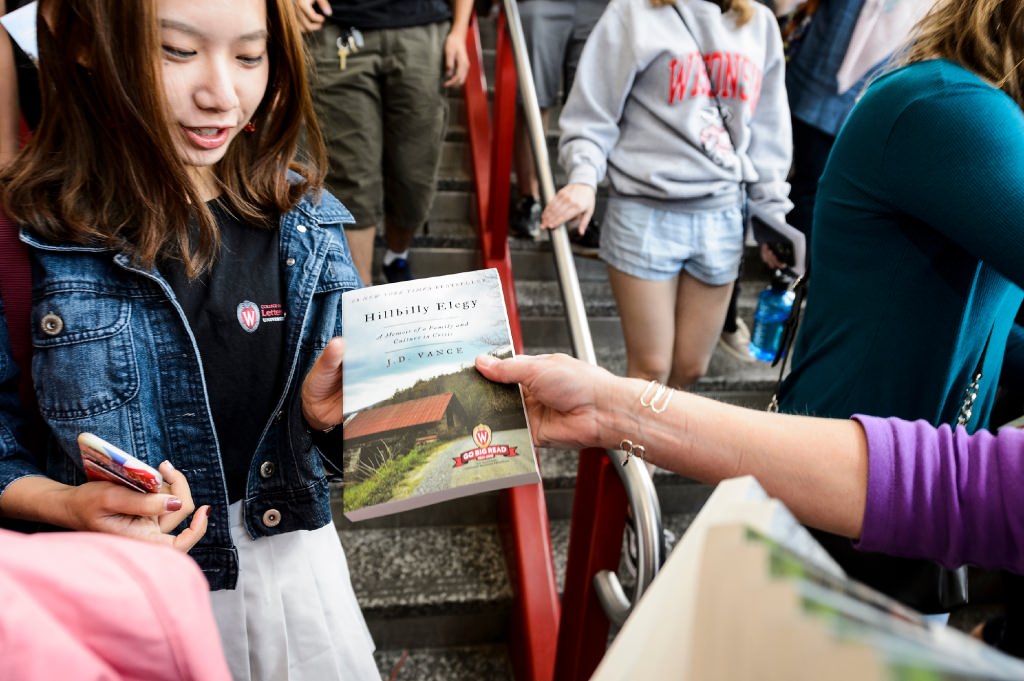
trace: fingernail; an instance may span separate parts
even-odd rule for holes
[[[168,460],[164,460],[160,465],[162,465],[166,464],[172,468],[173,469],[174,467],[172,463]]]
[[[181,499],[176,497],[169,497],[166,502],[165,507],[167,511],[174,512],[179,510],[182,508],[183,504]]]
[[[211,512],[211,508],[210,506],[206,506],[204,510],[204,514],[207,519],[209,518]]]
[[[486,354],[482,354],[475,357],[476,364],[480,366],[489,367],[493,366],[497,360],[493,356]]]

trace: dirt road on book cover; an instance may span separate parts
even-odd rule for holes
[[[533,468],[528,431],[523,429],[494,432],[493,440],[507,445],[521,454],[512,457],[500,456],[485,460],[475,460],[463,465],[455,465],[454,461],[467,451],[476,448],[472,435],[454,440],[438,450],[431,461],[416,471],[405,481],[407,488],[415,487],[412,495],[425,494],[501,477],[530,472]]]

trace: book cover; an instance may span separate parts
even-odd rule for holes
[[[343,464],[344,468],[343,513],[349,519],[355,521],[391,514],[477,493],[539,482],[540,478],[519,386],[492,383],[475,370],[475,357],[486,352],[500,358],[513,356],[512,340],[498,271],[490,269],[374,286],[343,294],[344,325],[347,342],[343,374]]]

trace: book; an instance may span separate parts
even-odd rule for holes
[[[754,479],[746,476],[721,483],[674,549],[667,562],[616,637],[592,678],[596,681],[642,678],[683,680],[750,681],[765,679],[858,681],[986,679],[1024,679],[1024,664],[958,631],[933,622],[884,595],[849,578],[779,500],[769,499]]]
[[[343,293],[342,307],[347,344],[343,373],[343,515],[357,521],[405,511],[451,499],[541,481],[520,386],[492,383],[475,370],[475,356],[486,353],[503,359],[514,354],[500,278],[495,268],[375,286]]]

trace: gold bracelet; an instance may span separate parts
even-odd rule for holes
[[[619,444],[619,447],[626,455],[621,465],[625,467],[633,456],[640,457],[641,461],[645,461],[644,457],[645,451],[645,447],[640,444],[635,444],[631,441],[627,439],[622,439]]]
[[[651,380],[647,385],[640,397],[640,402],[641,406],[650,408],[654,413],[658,414],[663,413],[667,408],[676,390],[661,384],[655,380]]]

